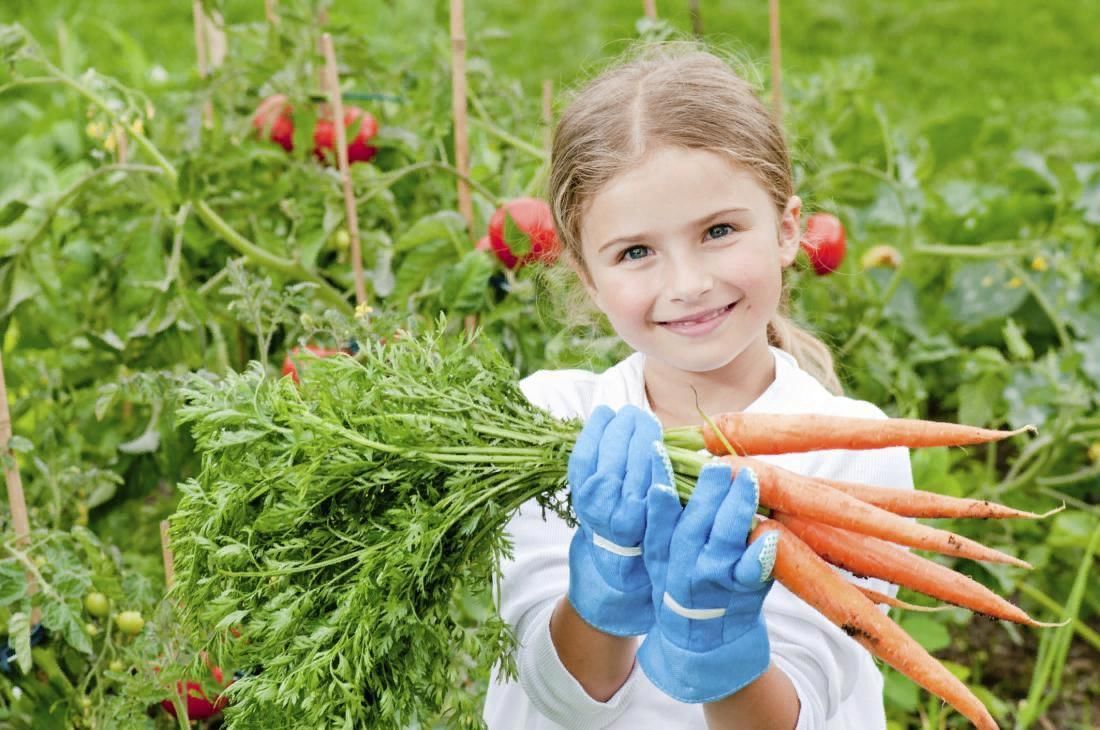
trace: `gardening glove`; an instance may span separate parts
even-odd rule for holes
[[[691,498],[683,509],[673,487],[672,470],[662,446],[653,459],[653,486],[647,496],[647,524],[644,542],[644,560],[653,584],[656,621],[638,652],[638,661],[649,680],[668,695],[685,703],[711,702],[736,692],[766,672],[770,662],[770,646],[761,608],[772,583],[771,576],[779,533],[771,532],[747,546],[760,491],[753,470],[743,467],[733,480],[731,467],[723,463],[704,465]]]
[[[567,475],[571,491],[572,507],[579,523],[569,549],[569,601],[583,620],[603,632],[619,637],[645,634],[653,624],[652,586],[642,558],[642,541],[645,533],[646,497],[652,475],[651,458],[654,443],[661,440],[661,425],[654,417],[629,404],[616,413],[607,406],[598,406],[586,422],[570,456]]]

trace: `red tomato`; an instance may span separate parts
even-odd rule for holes
[[[826,213],[815,213],[809,217],[801,246],[806,252],[817,275],[821,276],[829,274],[838,269],[844,258],[846,250],[846,238],[843,224],[836,216]]]
[[[214,702],[210,701],[202,690],[200,684],[189,680],[184,691],[182,682],[177,682],[177,692],[186,692],[187,712],[190,720],[200,720],[207,719],[220,712],[226,705],[228,701],[226,696],[219,694]],[[163,708],[174,717],[176,716],[175,706],[171,700],[166,699],[161,702]],[[221,672],[215,668],[217,672],[215,677],[221,684]]]
[[[222,710],[226,706],[228,699],[220,693],[212,703],[202,690],[200,684],[189,680],[184,691],[183,682],[177,682],[176,690],[180,693],[186,692],[187,712],[190,720],[199,720],[208,719]],[[222,687],[226,686],[222,669],[211,662],[207,659],[211,674],[217,684]],[[176,710],[171,699],[166,699],[161,702],[162,707],[175,718]]]
[[[545,201],[529,198],[520,198],[509,201],[496,211],[490,220],[488,236],[491,247],[499,259],[507,268],[512,269],[534,260],[553,264],[560,252],[560,246],[555,232],[552,215],[548,205]],[[529,252],[521,259],[517,257],[506,239],[506,216],[511,218],[515,225],[530,241]]]
[[[292,110],[285,95],[277,94],[268,97],[261,103],[252,119],[252,125],[257,132],[262,135],[264,131],[269,129],[269,139],[277,143],[289,152],[293,150],[294,125],[291,114]]]
[[[301,365],[294,356],[303,349],[299,347],[295,347],[287,354],[282,367],[282,376],[290,375],[296,383],[299,383],[298,368]],[[328,357],[342,353],[346,354],[348,350],[342,349],[329,349],[323,348],[313,345],[307,345],[305,349],[320,357]]]
[[[348,157],[349,163],[369,161],[377,153],[377,148],[367,144],[378,132],[378,124],[372,115],[358,107],[347,107],[344,112],[344,124],[346,131],[357,130],[356,136],[347,142]],[[335,164],[335,129],[331,119],[318,119],[314,131],[314,154],[318,159],[323,161],[330,158]]]

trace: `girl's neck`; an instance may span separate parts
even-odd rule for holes
[[[646,357],[643,373],[647,398],[652,409],[665,428],[699,424],[700,418],[696,405],[709,415],[726,412],[740,412],[759,398],[775,380],[775,361],[765,338],[761,338],[725,366],[713,371],[702,373],[687,372],[673,368],[653,358]]]

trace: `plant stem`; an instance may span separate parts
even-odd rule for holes
[[[318,287],[318,294],[328,303],[348,314],[352,313],[352,308],[344,296],[323,278],[304,268],[301,264],[278,256],[261,248],[242,236],[214,211],[205,200],[195,200],[195,211],[204,222],[235,249],[254,262],[289,276],[311,282]]]

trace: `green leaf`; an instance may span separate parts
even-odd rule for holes
[[[1009,318],[1002,330],[1006,345],[1010,354],[1017,360],[1026,361],[1030,361],[1034,359],[1034,352],[1014,319]]]
[[[507,246],[517,259],[522,259],[530,253],[532,243],[529,236],[516,224],[510,213],[506,213],[503,235]]]
[[[394,254],[421,248],[428,245],[436,246],[441,241],[449,242],[466,237],[465,229],[466,225],[464,218],[458,212],[445,210],[426,215],[418,220],[398,238],[394,245]]]
[[[421,289],[430,278],[444,269],[444,265],[454,261],[454,247],[446,240],[437,238],[428,241],[409,251],[401,260],[396,272],[393,291],[387,299],[393,301],[401,302],[411,294]]]
[[[954,320],[965,327],[973,327],[988,319],[1007,317],[1017,310],[1028,296],[1028,290],[1019,284],[1007,266],[999,262],[982,262],[962,266],[953,274],[951,285],[943,301],[949,314]]]
[[[10,225],[19,219],[29,207],[27,204],[20,200],[11,200],[0,209],[0,228]]]
[[[28,615],[22,611],[11,614],[8,625],[8,640],[10,645],[15,651],[18,665],[24,674],[28,674],[32,667],[32,659],[30,641],[31,626]]]
[[[470,250],[457,264],[448,269],[444,278],[440,295],[442,305],[450,312],[456,314],[467,314],[482,311],[488,303],[488,280],[496,270],[493,262],[484,251]]]
[[[0,606],[7,606],[21,599],[26,595],[27,577],[26,571],[17,563],[13,560],[0,561]]]
[[[935,652],[950,646],[951,641],[949,633],[943,624],[928,616],[911,616],[905,618],[901,623],[902,628],[913,638],[931,653]]]
[[[1087,513],[1078,511],[1066,511],[1056,515],[1050,525],[1046,544],[1054,548],[1083,548],[1087,546],[1097,520]]]
[[[92,650],[92,644],[79,618],[79,609],[74,609],[64,602],[50,601],[43,607],[42,616],[42,622],[50,631],[60,634],[70,646],[81,652],[90,654]]]

